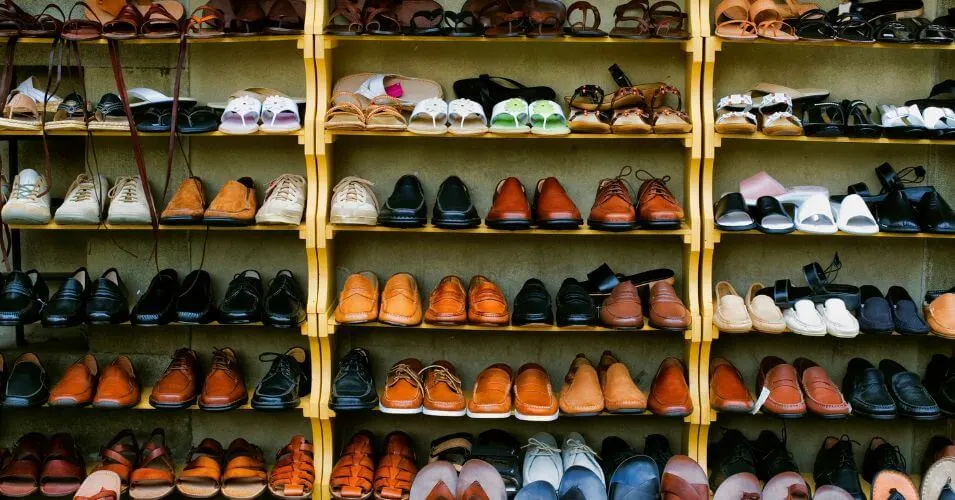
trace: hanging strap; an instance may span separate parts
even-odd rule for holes
[[[180,33],[179,48],[172,98],[172,113],[167,152],[167,162],[165,180],[161,198],[165,201],[168,191],[176,142],[178,138],[177,130],[179,110],[179,101],[181,85],[181,80],[187,47],[187,34],[191,21],[182,28]]]

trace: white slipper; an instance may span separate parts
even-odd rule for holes
[[[926,126],[922,115],[917,105],[907,106],[881,105],[880,109],[882,122],[882,126],[890,128],[895,127],[916,127],[923,128]]]
[[[483,107],[477,102],[464,98],[451,101],[448,105],[448,110],[449,132],[455,135],[479,135],[488,132],[487,119]]]
[[[261,116],[262,108],[262,102],[252,95],[244,94],[231,99],[226,106],[223,112],[220,120],[219,131],[232,135],[247,135],[256,132],[259,128],[259,120]]]
[[[448,132],[448,104],[441,98],[430,98],[421,101],[416,105],[410,117],[407,129],[410,132],[423,135],[442,135]]]
[[[798,230],[810,233],[823,234],[832,234],[837,232],[837,228],[829,199],[827,196],[817,194],[810,197],[797,206],[795,213],[795,223]]]
[[[851,338],[856,337],[859,333],[859,322],[847,309],[844,302],[840,299],[834,298],[826,300],[825,304],[816,304],[816,311],[823,317],[828,333],[833,336],[841,338]]]
[[[838,229],[846,233],[863,235],[874,234],[879,232],[878,224],[864,200],[857,194],[852,194],[845,197],[840,204],[833,202],[831,205]]]
[[[825,336],[827,332],[826,324],[815,308],[811,300],[805,299],[796,302],[793,307],[784,311],[784,317],[787,327],[794,333],[807,336]]]
[[[302,129],[298,105],[290,97],[275,95],[267,96],[262,104],[261,121],[260,131],[267,133],[287,133],[296,131]]]

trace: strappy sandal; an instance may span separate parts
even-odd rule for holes
[[[830,137],[834,137],[843,135],[843,128],[845,121],[845,117],[844,112],[840,103],[832,102],[823,102],[807,105],[804,111],[802,123],[805,136]]]
[[[848,310],[853,311],[859,308],[861,300],[859,288],[853,285],[837,284],[832,283],[836,278],[841,267],[841,261],[836,253],[829,266],[825,269],[817,262],[806,265],[802,268],[808,287],[793,287],[791,280],[777,280],[773,287],[765,288],[757,292],[757,295],[765,295],[773,298],[776,305],[783,309],[790,308],[798,301],[807,299],[817,304],[823,304],[826,300],[834,298],[843,300]]]
[[[456,37],[471,37],[482,36],[484,31],[484,27],[473,13],[469,11],[462,10],[461,12],[457,13],[450,11],[445,11],[444,13],[442,33],[447,36]]]
[[[177,132],[184,134],[193,134],[214,132],[217,128],[219,123],[219,115],[214,109],[208,106],[197,106],[190,108],[178,110]]]
[[[571,108],[590,111],[597,110],[605,111],[610,110],[612,97],[606,95],[604,91],[600,86],[594,85],[583,85],[575,89],[573,96],[564,97],[565,103]]]
[[[438,35],[442,34],[442,26],[444,19],[444,9],[439,3],[433,0],[403,0],[395,12],[403,33],[416,36]]]
[[[363,119],[367,130],[393,131],[402,131],[408,129],[408,121],[401,112],[401,104],[399,100],[390,96],[384,95],[373,98],[365,111]]]
[[[915,34],[916,41],[920,43],[942,45],[952,44],[955,40],[955,31],[948,27],[935,23],[930,22],[927,18],[920,17],[908,18],[903,20],[904,25],[911,26]]]
[[[276,0],[272,5],[267,15],[267,25],[265,29],[266,33],[285,35],[304,34],[305,15],[306,3],[302,0]]]
[[[225,17],[222,11],[208,5],[201,5],[192,12],[184,30],[187,37],[198,39],[204,39],[220,37],[226,35],[226,24]]]
[[[221,480],[221,494],[227,498],[247,500],[259,497],[268,486],[267,480],[268,476],[262,451],[259,447],[249,443],[245,439],[237,438],[230,444],[223,461],[224,465],[224,473]]]
[[[45,122],[44,127],[47,130],[87,130],[88,113],[87,108],[87,104],[84,98],[75,92],[68,95],[60,104],[53,116],[52,121]]]
[[[224,451],[220,443],[214,439],[207,438],[189,452],[186,466],[179,474],[176,480],[176,489],[181,494],[191,498],[210,498],[219,494]]]
[[[682,96],[678,89],[669,85],[663,85],[658,87],[654,93],[653,97],[650,101],[652,106],[652,113],[653,129],[654,133],[666,134],[673,133],[689,133],[692,129],[692,124],[688,115],[682,111]],[[675,96],[677,100],[676,106],[673,107],[664,103],[666,96]]]
[[[143,18],[141,12],[132,4],[127,3],[122,8],[115,18],[103,24],[102,29],[102,36],[107,39],[120,40],[131,39],[138,36],[143,22]]]
[[[102,35],[102,24],[96,13],[86,2],[81,1],[75,3],[70,10],[67,16],[67,20],[64,24],[62,30],[62,38],[73,41],[82,41],[99,39]],[[82,7],[86,17],[82,18],[77,18],[73,17],[75,11],[77,7]]]
[[[158,3],[153,3],[149,8],[144,15],[140,30],[143,37],[156,39],[161,38],[174,38],[180,36],[181,32],[181,19],[176,17],[171,13],[162,5]]]
[[[607,32],[600,29],[601,18],[598,8],[588,2],[582,0],[578,0],[571,4],[567,9],[566,18],[568,25],[564,30],[564,33],[569,36],[590,38],[595,37],[604,37],[608,36]],[[581,21],[571,22],[571,17],[576,12],[581,12]],[[593,20],[588,24],[588,13],[593,13]]]
[[[130,477],[129,496],[135,500],[154,500],[164,498],[175,490],[175,466],[171,458],[171,453],[165,442],[165,434],[163,429],[157,427],[152,432],[142,449],[139,467],[133,471]]]
[[[845,119],[845,125],[844,130],[846,135],[850,137],[869,138],[875,138],[882,136],[882,127],[873,120],[873,113],[871,109],[864,101],[858,100],[843,100],[841,105]]]
[[[122,102],[118,96],[112,93],[108,93],[103,95],[96,107],[92,119],[88,124],[88,130],[102,130],[125,131],[129,131],[129,124],[123,106]]]
[[[344,36],[352,36],[361,34],[364,29],[364,24],[362,20],[363,2],[360,0],[356,1],[348,0],[336,0],[334,8],[329,15],[327,24],[324,29],[324,34]]]
[[[4,466],[0,472],[0,494],[10,497],[25,497],[37,493],[39,486],[37,480],[40,476],[44,458],[49,451],[50,443],[44,435],[37,433],[28,433],[21,437],[17,442]]]
[[[762,121],[761,127],[764,134],[772,136],[790,136],[803,135],[803,129],[801,120],[793,114],[792,102],[788,95],[780,93],[771,93],[763,96],[759,106],[759,110]]]
[[[326,111],[324,119],[324,129],[351,130],[364,130],[366,127],[365,118],[365,114],[362,108],[363,104],[362,99],[359,95],[349,92],[339,92],[332,96],[331,102],[332,106]]]
[[[835,19],[829,19],[836,33],[836,39],[854,43],[874,43],[875,41],[872,25],[868,23],[864,16],[859,13],[847,13],[838,15]]]
[[[648,14],[649,8],[648,0],[631,0],[624,4],[617,6],[614,11],[614,26],[609,33],[609,36],[613,37],[633,39],[643,39],[650,38],[652,30]]]
[[[528,18],[529,26],[526,33],[527,36],[533,38],[550,38],[558,36],[562,34],[562,29],[567,17],[567,9],[561,0],[529,0],[525,5],[525,11],[529,11]]]
[[[126,493],[128,489],[130,476],[133,470],[138,466],[140,449],[134,433],[129,429],[125,429],[116,434],[100,451],[101,462],[93,471],[110,471],[117,474],[121,481],[121,493]]]
[[[40,13],[33,17],[27,25],[20,29],[20,35],[27,37],[49,37],[58,36],[61,32],[66,17],[62,9],[58,5],[50,3]],[[59,13],[59,17],[55,16],[49,12]]]
[[[795,34],[800,40],[815,41],[827,41],[836,39],[837,33],[829,21],[826,12],[820,9],[814,9],[804,13],[798,18],[788,22],[795,30]]]
[[[793,27],[784,22],[782,14],[776,4],[774,0],[756,0],[752,5],[750,9],[750,19],[756,26],[756,32],[759,37],[777,41],[796,41],[798,38]]]
[[[717,106],[716,112],[715,131],[722,134],[752,134],[756,132],[757,128],[757,119],[753,111],[753,102],[751,96],[747,94],[733,94],[721,98]]]
[[[584,85],[575,90],[574,95],[566,99],[571,109],[568,125],[572,132],[589,133],[611,133],[611,126],[609,118],[605,112],[599,108],[609,109],[609,102],[605,105],[605,98],[604,91],[599,86],[591,85]]]
[[[634,107],[630,108],[615,109],[610,121],[612,134],[648,134],[653,132],[653,128],[650,123],[651,119],[650,113],[644,107]]]
[[[503,38],[521,36],[525,33],[526,27],[526,20],[525,13],[521,10],[517,10],[509,12],[500,9],[489,16],[489,26],[485,31],[485,36],[491,38]]]
[[[738,40],[754,40],[758,37],[756,27],[749,19],[750,2],[747,0],[723,0],[717,7],[715,14],[716,25],[715,34],[719,38]]]
[[[690,35],[686,28],[687,14],[681,10],[680,6],[671,0],[662,0],[657,2],[652,5],[647,13],[650,23],[650,27],[654,36],[658,38],[678,40],[688,39]]]
[[[364,15],[364,29],[365,33],[376,35],[397,35],[401,34],[402,28],[395,11],[388,7],[377,7],[375,8],[366,8]]]
[[[276,497],[284,499],[304,499],[310,497],[315,478],[315,474],[313,454],[313,445],[302,436],[298,435],[293,437],[290,443],[277,453],[277,460],[269,476],[269,490]]]

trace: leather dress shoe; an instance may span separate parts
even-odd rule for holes
[[[559,407],[562,415],[571,416],[593,416],[599,414],[604,408],[604,398],[596,369],[584,354],[578,354],[572,363],[564,379],[564,383],[559,396]]]
[[[767,389],[769,394],[761,408],[763,412],[783,418],[795,418],[802,417],[806,412],[806,404],[798,380],[798,374],[796,368],[778,357],[774,356],[765,356],[759,366],[756,383],[756,393],[761,393],[763,389]]]
[[[631,281],[623,281],[613,288],[609,296],[605,298],[599,309],[600,320],[606,327],[621,329],[639,329],[644,327],[644,320],[641,302],[637,287]]]
[[[217,314],[213,297],[212,284],[212,278],[206,270],[196,270],[189,273],[184,279],[177,298],[175,309],[177,319],[179,323],[206,324],[214,320]]]
[[[225,183],[205,211],[203,217],[203,222],[208,225],[217,226],[245,226],[254,224],[257,210],[256,188],[253,180],[249,177],[243,177],[236,180],[230,180]]]
[[[634,498],[655,498],[659,495],[660,483],[659,469],[653,459],[645,455],[635,455],[620,463],[609,477],[608,500],[624,500]]]
[[[862,285],[860,288],[860,295],[861,303],[859,313],[860,332],[868,334],[891,334],[894,330],[894,323],[892,313],[892,308],[879,289],[870,285]]]
[[[172,355],[172,360],[153,387],[149,397],[150,406],[160,409],[182,409],[187,408],[195,404],[200,390],[199,386],[200,374],[198,355],[194,350],[187,348],[180,348]]]
[[[380,209],[378,217],[378,224],[388,227],[420,227],[425,225],[427,218],[427,208],[425,201],[423,188],[418,178],[413,175],[404,175],[397,181],[393,192]]]
[[[690,327],[690,314],[672,285],[666,281],[659,281],[652,285],[649,292],[649,317],[648,321],[651,327],[663,330],[683,331]]]
[[[498,363],[490,366],[481,371],[475,381],[471,397],[467,404],[467,415],[472,418],[507,418],[511,416],[512,408],[512,398],[513,376],[511,368],[507,364]]]
[[[755,451],[752,443],[739,430],[730,429],[725,431],[721,438],[717,442],[710,444],[708,452],[711,470],[709,480],[714,490],[734,474],[745,473],[756,474],[756,464]]]
[[[558,491],[558,500],[607,500],[607,494],[604,482],[597,474],[585,467],[581,466],[572,466],[565,471],[560,483],[560,487]]]
[[[922,335],[930,333],[930,328],[920,316],[918,309],[914,301],[905,289],[899,286],[893,286],[888,289],[886,298],[891,306],[892,310],[893,321],[895,325],[895,330],[899,333],[913,335]]]
[[[350,351],[340,360],[337,373],[332,383],[332,393],[329,406],[333,411],[363,410],[375,408],[378,404],[378,395],[371,370],[369,355],[367,351],[361,348],[355,348]]]
[[[955,358],[950,357],[942,354],[934,354],[931,359],[926,369],[925,375],[923,379],[923,384],[937,404],[942,412],[947,415],[955,415]]]
[[[160,222],[167,225],[182,224],[198,224],[202,222],[206,203],[206,199],[202,182],[199,177],[192,176],[184,179],[176,192],[161,214]]]
[[[531,209],[528,202],[524,186],[516,177],[509,177],[500,181],[496,188],[491,207],[485,219],[485,226],[496,229],[508,229],[513,230],[530,228],[532,222]]]
[[[877,203],[876,208],[876,216],[879,230],[883,232],[916,233],[920,231],[918,220],[918,215],[906,196],[902,191],[894,190],[888,193],[884,199]]]
[[[424,317],[425,322],[431,324],[457,325],[466,323],[468,318],[467,307],[468,297],[462,281],[458,276],[445,276],[429,295],[429,305]]]
[[[606,411],[615,414],[637,414],[645,412],[647,408],[647,396],[639,389],[625,364],[619,361],[613,353],[608,350],[603,353],[597,368]]]
[[[101,277],[92,283],[91,290],[86,306],[87,322],[94,325],[101,324],[113,324],[122,323],[129,320],[129,308],[126,293],[126,289],[116,269],[111,267],[103,273]]]
[[[533,204],[533,212],[535,224],[541,229],[577,229],[583,222],[581,215],[574,203],[558,180],[552,176],[538,181]]]
[[[636,222],[636,211],[631,199],[630,192],[625,181],[619,178],[600,180],[592,209],[588,217],[587,223],[592,229],[612,231],[624,231],[633,229]]]
[[[879,369],[884,375],[889,392],[896,403],[900,415],[917,420],[934,420],[940,418],[941,414],[937,404],[923,385],[919,376],[915,373],[907,371],[901,364],[889,359],[883,359],[879,365]]]
[[[199,399],[199,409],[214,412],[225,411],[235,409],[245,404],[248,399],[248,394],[241,369],[235,354],[231,348],[224,348],[214,350],[210,369],[206,376]]]
[[[855,500],[866,500],[866,496],[863,494],[856,465],[854,459],[851,440],[847,437],[840,439],[829,435],[824,441],[820,450],[817,454],[814,464],[813,473],[816,488],[826,485],[832,485],[840,487],[852,495]]]
[[[51,296],[49,301],[43,309],[42,318],[43,327],[69,327],[81,325],[86,320],[85,305],[92,288],[92,284],[87,269],[82,267],[74,272],[72,276],[62,283],[58,291]]]
[[[941,337],[951,339],[955,339],[955,293],[944,293],[923,305],[923,312],[926,322],[934,334]]]
[[[424,415],[441,416],[464,416],[466,412],[466,402],[460,379],[453,364],[445,360],[439,360],[426,367],[421,376],[423,383],[423,411]]]
[[[364,271],[349,276],[341,290],[335,312],[335,321],[340,324],[353,324],[374,321],[378,318],[380,289],[377,276],[372,271]]]
[[[850,412],[850,407],[844,398],[843,394],[821,366],[807,358],[797,358],[793,364],[798,373],[800,386],[804,394],[807,407],[810,412],[821,417],[831,419],[846,418]]]
[[[713,357],[710,363],[710,401],[712,409],[719,412],[734,413],[746,413],[751,412],[755,404],[751,394],[745,387],[742,377],[737,368],[727,359],[720,357]]]
[[[926,447],[921,465],[923,476],[928,471],[935,462],[947,457],[955,457],[955,444],[950,437],[942,435],[934,435],[930,440]]]
[[[468,319],[471,324],[484,325],[508,325],[510,321],[510,315],[506,298],[498,286],[484,276],[476,275],[470,280],[468,292]]]
[[[554,325],[554,315],[551,297],[542,281],[536,278],[531,278],[526,281],[514,300],[513,312],[511,321],[514,326],[539,325]]]
[[[920,226],[923,232],[947,234],[955,233],[955,212],[952,208],[941,196],[938,192],[934,191],[926,193],[918,203],[918,210]]]
[[[514,400],[515,416],[518,420],[537,421],[552,421],[557,419],[559,412],[559,405],[546,371],[542,366],[534,363],[527,363],[520,367],[514,380]]]
[[[262,315],[262,285],[261,278],[258,272],[254,270],[247,270],[235,275],[227,288],[225,296],[219,308],[219,322],[225,324],[246,324],[261,321]]]
[[[33,323],[41,319],[41,312],[49,297],[49,291],[45,282],[39,272],[34,269],[26,272],[14,271],[7,275],[0,297],[0,325],[7,326],[19,326]]]
[[[306,317],[305,308],[305,298],[302,289],[290,271],[286,269],[279,271],[269,284],[268,289],[263,301],[263,322],[267,325],[280,328],[287,328],[296,327],[305,321]]]
[[[756,476],[765,482],[782,473],[799,471],[792,454],[786,447],[786,442],[778,437],[774,432],[767,430],[762,430],[753,444],[755,453],[758,458],[756,465]]]
[[[667,187],[667,183],[670,179],[669,175],[658,179],[652,176],[645,180],[638,190],[636,207],[637,211],[637,223],[640,227],[660,229],[678,229],[684,217],[684,212],[682,207]]]
[[[259,410],[285,410],[298,407],[302,397],[308,395],[311,387],[310,364],[308,351],[300,347],[292,347],[283,354],[275,353],[264,353],[259,356],[259,360],[265,362],[271,361],[272,363],[266,375],[260,380],[255,389],[251,401],[252,408]]]
[[[871,439],[869,445],[865,451],[862,470],[862,477],[871,484],[878,473],[884,470],[892,470],[906,474],[906,462],[898,446],[895,446],[880,437],[876,436]]]
[[[131,315],[132,324],[152,326],[167,324],[175,319],[176,314],[175,307],[176,299],[179,293],[179,282],[177,272],[173,269],[163,269],[153,278],[145,292],[134,306]]]
[[[390,370],[380,399],[379,408],[381,412],[389,414],[420,414],[423,409],[423,383],[419,374],[425,368],[420,360],[413,358],[397,361]]]
[[[96,358],[88,354],[71,365],[66,371],[62,377],[50,391],[48,402],[50,406],[64,406],[71,407],[86,406],[92,402],[99,373],[99,368]]]
[[[849,361],[843,381],[842,388],[843,394],[851,406],[853,414],[881,420],[894,419],[897,413],[897,405],[886,387],[884,374],[865,359],[859,358],[854,358]]]
[[[422,319],[422,308],[420,295],[415,278],[409,273],[397,273],[387,280],[381,295],[380,308],[378,317],[380,322],[401,326],[414,326],[420,324]]]
[[[561,327],[568,326],[586,326],[595,324],[595,308],[593,300],[585,288],[575,278],[566,278],[559,289],[557,296],[557,326]]]
[[[438,190],[433,209],[432,225],[445,229],[461,229],[480,226],[481,220],[471,199],[468,188],[458,176],[450,176],[442,182]]]
[[[9,371],[4,396],[2,403],[4,407],[22,408],[38,406],[42,405],[48,401],[50,384],[48,375],[36,354],[28,352],[17,357]]]
[[[94,407],[111,409],[130,408],[139,404],[141,392],[140,386],[133,365],[127,356],[118,356],[109,364],[103,368],[99,378],[95,396],[92,403]]]
[[[693,413],[693,405],[686,379],[686,369],[682,361],[673,357],[668,357],[662,361],[654,378],[651,386],[648,407],[654,415],[678,417],[685,417]]]

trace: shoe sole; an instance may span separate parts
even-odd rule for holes
[[[329,219],[331,224],[346,225],[366,225],[375,226],[378,222],[377,216],[333,216]]]
[[[560,413],[555,413],[551,415],[535,416],[537,415],[525,415],[515,410],[514,414],[517,419],[525,421],[545,422],[554,421],[558,419]]]
[[[157,409],[162,410],[179,410],[188,408],[196,404],[197,399],[194,398],[190,400],[182,403],[162,403],[156,402],[151,399],[149,401],[150,406]]]
[[[637,221],[636,226],[642,228],[665,229],[679,229],[682,223],[682,220],[664,220],[660,221]]]
[[[269,403],[258,401],[253,398],[250,405],[253,409],[263,411],[285,411],[297,408],[300,404],[300,399],[298,398],[293,401],[278,403]]]
[[[425,415],[443,417],[459,417],[467,415],[466,409],[461,410],[457,411],[433,410],[425,408],[421,411]]]
[[[203,222],[207,225],[212,226],[216,226],[237,227],[254,225],[254,219],[245,220],[220,217],[204,217]]]
[[[605,222],[595,221],[588,219],[587,223],[588,227],[595,230],[616,232],[621,231],[627,231],[635,229],[636,225],[632,222]]]
[[[166,217],[160,218],[160,223],[166,225],[197,225],[202,223],[203,218],[200,214],[199,216],[176,216]]]
[[[503,230],[523,230],[530,229],[532,224],[531,219],[514,219],[512,220],[503,220],[495,221],[485,220],[485,225],[489,228]]]
[[[550,220],[537,220],[537,227],[541,229],[566,229],[568,230],[577,229],[582,225],[583,221],[582,219],[554,219]]]
[[[382,413],[389,414],[404,415],[421,414],[423,410],[423,407],[411,408],[389,408],[384,406],[379,402],[378,408]]]
[[[466,414],[469,418],[480,419],[504,419],[512,417],[512,412],[496,413],[477,413],[473,412],[469,409],[466,409]]]
[[[102,221],[98,217],[94,219],[85,217],[69,215],[63,216],[57,214],[53,220],[56,224],[63,225],[99,225]]]
[[[301,221],[301,217],[296,218],[292,217],[284,217],[280,215],[269,215],[261,217],[258,214],[255,219],[255,223],[261,225],[300,225]]]
[[[211,412],[223,412],[233,410],[238,408],[246,404],[248,400],[247,395],[240,400],[226,405],[215,405],[217,406],[199,404],[199,408],[204,411]]]

